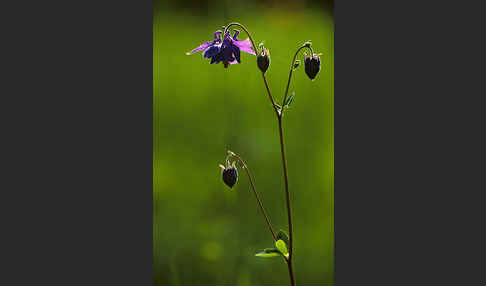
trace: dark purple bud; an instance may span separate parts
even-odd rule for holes
[[[225,184],[231,188],[235,185],[237,181],[238,175],[237,169],[233,166],[224,169],[222,175],[223,180]]]
[[[307,75],[311,80],[315,79],[315,78],[319,72],[321,67],[320,64],[320,55],[322,54],[315,54],[308,58],[306,54],[304,60],[305,68],[305,72]]]
[[[263,44],[260,44],[260,51],[257,56],[257,65],[260,70],[264,73],[266,72],[270,64],[270,59],[269,50],[265,48],[264,48]]]

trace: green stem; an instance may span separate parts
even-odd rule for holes
[[[292,220],[290,200],[290,195],[288,185],[288,176],[287,165],[285,153],[282,124],[282,115],[279,115],[278,118],[279,131],[280,143],[282,158],[284,177],[285,186],[286,202],[288,219],[289,235],[289,257],[287,261],[289,272],[291,283],[292,286],[296,286],[295,282],[292,264],[293,250],[293,231]]]
[[[291,285],[295,286],[296,284],[293,271],[292,261],[290,259],[288,260],[287,261],[289,271],[290,281],[291,281]]]
[[[250,183],[252,189],[254,193],[259,206],[263,216],[264,216],[266,222],[272,235],[274,240],[277,241],[277,237],[275,233],[267,215],[265,211],[262,203],[259,197],[257,192],[250,172],[246,164],[245,163],[238,155],[231,151],[228,151],[229,155],[230,155],[236,158],[241,164],[243,168],[246,172],[248,176]]]

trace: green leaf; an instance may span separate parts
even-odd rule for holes
[[[293,69],[294,70],[296,70],[299,66],[301,62],[299,61],[301,60],[297,60],[294,62]]]
[[[279,240],[283,240],[287,246],[288,244],[289,246],[289,238],[286,232],[280,229],[277,235],[277,239]]]
[[[283,240],[280,239],[275,242],[276,249],[277,248],[287,259],[289,255],[286,244]]]
[[[274,257],[282,255],[282,254],[278,249],[274,248],[267,248],[263,250],[263,251],[256,254],[255,255],[255,256],[260,257],[266,258],[270,257]]]
[[[285,103],[284,101],[284,106],[287,107],[289,107],[291,104],[295,95],[295,92],[292,92],[290,96],[286,98]]]

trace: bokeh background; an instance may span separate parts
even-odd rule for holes
[[[214,31],[233,21],[238,21],[248,28],[257,44],[263,41],[271,54],[271,64],[267,76],[274,97],[281,103],[288,76],[291,59],[297,47],[307,40],[312,40],[314,51],[323,53],[321,72],[314,81],[308,80],[301,65],[294,74],[290,90],[296,93],[293,104],[284,117],[284,128],[294,223],[294,252],[296,281],[298,285],[333,285],[334,255],[333,143],[334,49],[334,25],[331,1],[162,1],[154,0],[153,55],[153,120],[154,125],[153,190],[153,265],[154,285],[228,285],[235,286],[258,285],[289,285],[288,270],[282,258],[258,258],[253,255],[264,248],[273,246],[272,238],[260,213],[244,170],[239,169],[239,182],[232,190],[222,183],[220,164],[224,162],[227,149],[236,152],[245,160],[254,177],[256,186],[275,230],[287,228],[283,175],[276,118],[270,105],[260,73],[257,69],[255,56],[242,53],[242,63],[224,69],[222,64],[212,65],[198,53],[188,57],[185,53],[205,41],[212,40]],[[246,35],[242,30],[239,39],[245,39]]]

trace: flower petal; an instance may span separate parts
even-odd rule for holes
[[[252,48],[252,45],[249,39],[245,39],[247,40],[239,40],[233,41],[233,44],[237,46],[242,52],[250,53],[251,54],[256,55]]]
[[[206,42],[202,44],[198,47],[189,52],[186,53],[186,55],[190,55],[194,54],[194,53],[199,51],[204,50],[213,44],[213,43],[211,40],[210,42]]]
[[[234,32],[233,40],[235,40],[236,42],[237,38],[238,34],[239,34],[239,30],[235,29]]]
[[[217,41],[221,41],[221,36],[222,32],[221,30],[217,30],[214,34],[214,40]]]
[[[205,51],[204,49],[203,56],[205,58],[209,58],[213,57],[219,53],[220,51],[220,47],[217,45],[210,45]]]
[[[240,56],[240,48],[238,46],[234,45],[232,45],[232,50],[234,57],[238,63],[241,63]]]
[[[222,61],[223,59],[222,53],[220,51],[220,53],[216,55],[211,58],[210,64],[212,64],[216,63],[216,64]]]
[[[225,39],[222,44],[220,54],[222,56],[222,60],[225,62],[230,62],[235,60],[234,56],[233,55],[233,44],[231,38],[225,38]]]

